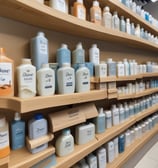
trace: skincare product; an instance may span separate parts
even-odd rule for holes
[[[108,76],[116,76],[116,63],[111,59],[113,58],[108,58],[107,63],[107,72]]]
[[[96,44],[93,44],[91,48],[89,50],[89,61],[91,62],[95,65],[100,63],[100,52],[99,47],[98,49]]]
[[[86,20],[86,9],[83,3],[83,0],[76,0],[76,2],[74,2],[73,9],[73,15],[80,19],[85,20]]]
[[[119,153],[120,153],[124,152],[125,148],[125,138],[124,134],[121,134],[119,137]]]
[[[117,107],[115,106],[117,105],[112,105],[112,110],[111,108],[112,114],[112,116],[113,126],[118,125],[120,123],[119,118],[119,111]]]
[[[115,11],[112,17],[112,29],[119,30],[120,30],[120,22],[117,12]]]
[[[101,146],[98,150],[97,148],[96,154],[97,152],[98,167],[99,168],[106,168],[107,163],[106,156],[106,149],[102,147]]]
[[[55,9],[65,13],[68,13],[68,0],[49,0],[49,6]]]
[[[117,137],[113,140],[114,146],[114,150],[115,158],[118,157],[119,152],[118,151],[118,147],[119,149],[118,144],[118,137]]]
[[[107,151],[108,157],[107,155],[108,161],[108,163],[110,163],[114,160],[115,156],[114,146],[114,142],[112,141],[111,141],[107,143]]]
[[[87,158],[87,162],[89,166],[89,168],[97,168],[97,157],[93,154],[92,153],[88,155]]]
[[[111,29],[112,27],[112,14],[110,13],[110,9],[107,5],[105,8],[104,6],[103,13],[103,25],[106,29],[107,28]]]
[[[95,65],[95,77],[103,78],[107,77],[107,64],[103,62],[102,62],[99,64]]]
[[[105,121],[106,124],[106,128],[111,128],[112,126],[112,114],[110,110],[109,111],[105,111],[106,123]]]

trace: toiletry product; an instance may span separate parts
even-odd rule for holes
[[[120,22],[117,12],[115,11],[112,17],[112,29],[119,30],[120,30]]]
[[[125,138],[124,134],[121,134],[119,137],[119,153],[120,153],[124,152],[125,148]]]
[[[0,48],[0,96],[13,96],[14,94],[14,72],[13,67],[14,69],[13,65],[14,67],[14,61],[6,56],[4,48]]]
[[[31,57],[33,65],[37,68],[35,69],[38,70],[41,68],[42,64],[47,64],[48,62],[49,55],[48,50],[48,41],[43,32],[38,32],[36,37],[32,38],[31,41]]]
[[[112,14],[110,13],[110,9],[107,5],[105,8],[104,6],[103,13],[103,25],[106,29],[107,28],[111,29],[112,27]]]
[[[49,0],[49,6],[55,9],[65,13],[68,13],[68,0]]]
[[[87,162],[89,166],[89,168],[97,168],[97,157],[93,154],[92,153],[88,155],[87,158]]]
[[[119,149],[118,144],[118,137],[117,137],[113,140],[114,146],[114,150],[115,158],[118,157],[119,152],[118,151],[118,147]]]
[[[107,144],[107,153],[108,163],[110,163],[114,160],[115,156],[114,146],[114,142],[113,141],[109,141]]]
[[[53,69],[49,68],[49,64],[42,64],[41,70],[40,68],[37,72],[37,87],[38,95],[43,96],[53,95],[55,92],[55,74]]]
[[[105,132],[105,115],[103,111],[103,108],[99,108],[98,112],[98,116],[95,118],[94,117],[95,129],[96,134],[97,133],[101,133]]]
[[[86,9],[83,3],[83,0],[76,0],[76,2],[74,2],[73,9],[73,15],[80,19],[85,20],[86,20]]]
[[[106,123],[105,121],[106,124],[106,128],[111,128],[112,126],[112,114],[110,110],[109,111],[105,111]]]
[[[93,3],[92,7],[90,9],[90,21],[97,24],[101,25],[102,17],[102,13],[101,9],[99,5],[99,2],[96,0],[94,0]]]
[[[126,58],[123,60],[124,66],[124,72],[125,76],[129,76],[129,64]]]
[[[119,104],[119,119],[120,123],[123,123],[125,120],[125,111],[122,104]]]
[[[76,90],[75,88],[76,92],[82,93],[80,92],[86,92],[90,91],[90,73],[88,68],[84,66],[86,65],[82,64],[79,64],[79,69],[76,71],[75,76],[75,86]]]
[[[99,64],[95,65],[95,77],[103,78],[107,77],[107,64],[103,62],[102,62]]]
[[[56,55],[56,59],[59,66],[60,67],[61,67],[63,63],[67,63],[71,64],[71,54],[70,50],[69,50],[67,45],[65,44],[61,44],[61,48],[58,49]]]
[[[14,118],[14,119],[11,123],[11,146],[12,150],[14,150],[22,148],[25,146],[25,122],[21,120],[21,118],[20,113],[16,112]]]
[[[61,94],[65,94],[74,93],[75,89],[75,77],[74,73],[75,73],[73,68],[71,68],[69,63],[64,63],[61,68],[60,67],[57,71],[57,77],[58,89],[58,93]]]
[[[138,23],[135,29],[135,36],[140,37],[140,25]]]
[[[132,21],[130,28],[131,26],[130,30],[131,29],[130,33],[131,31],[131,35],[135,35],[135,26],[133,22]]]
[[[111,59],[113,58],[108,58],[107,61],[107,72],[108,76],[116,76],[116,63]]]
[[[97,156],[98,164],[98,168],[106,168],[107,163],[106,156],[106,149],[104,147],[100,147],[99,150],[98,148],[96,152]],[[96,167],[95,166],[95,168],[96,168]]]
[[[130,131],[127,131],[125,134],[125,146],[128,147],[131,143],[131,136]]]
[[[9,133],[8,124],[5,117],[1,114],[0,115],[0,159],[5,157],[9,155],[10,153],[9,138]]]
[[[20,65],[16,68],[17,72],[17,76],[18,90],[18,96],[21,98],[30,98],[35,96],[36,94],[36,70],[35,66],[33,66],[30,59],[25,59],[27,58],[23,59],[22,60],[22,64]]]
[[[31,153],[34,154],[35,154],[44,150],[47,148],[48,148],[48,143],[44,143],[46,144],[43,144],[37,147],[30,150]]]
[[[126,20],[126,32],[127,34],[131,34],[130,19],[128,17]]]
[[[98,47],[97,49],[97,44],[93,44],[91,48],[89,50],[89,61],[93,63],[95,65],[100,63],[100,51]]]
[[[118,125],[120,121],[119,120],[119,111],[117,107],[115,106],[117,105],[112,105],[112,110],[111,108],[112,114],[112,116],[113,126]]]
[[[130,73],[128,74],[133,75],[134,75],[134,66],[132,60],[129,60],[129,69]]]
[[[94,75],[94,67],[92,62],[86,62],[85,65],[89,70],[90,72],[90,77],[93,77]]]
[[[120,31],[125,32],[126,32],[126,23],[124,19],[124,16],[121,16],[120,23]]]
[[[90,168],[88,164],[86,163],[85,159],[83,159],[78,163],[80,164],[80,168]]]
[[[57,139],[55,145],[56,150],[56,154],[61,157],[64,156],[65,156],[73,152],[74,148],[74,139],[72,135],[71,136],[71,132],[70,129],[64,129],[63,131],[62,129],[62,133]]]
[[[76,144],[80,145],[83,144],[87,143],[95,138],[95,125],[92,123],[87,123],[83,124],[76,126],[75,131],[75,138]]]
[[[125,66],[124,65],[120,60],[117,64],[117,76],[120,77],[121,76],[125,76]]]
[[[79,42],[76,46],[76,48],[72,53],[72,64],[81,64],[85,63],[85,51],[82,46],[82,43]]]
[[[129,114],[129,108],[127,102],[125,102],[124,105],[125,118],[126,119],[128,119],[130,115]]]

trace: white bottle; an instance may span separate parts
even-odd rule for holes
[[[80,164],[80,168],[90,168],[88,164],[86,163],[85,159],[83,159],[78,163]]]
[[[135,60],[131,61],[133,62],[133,74],[136,75],[138,74],[138,70],[137,72],[138,67],[137,69],[138,64]]]
[[[107,163],[106,156],[106,149],[102,147],[101,147],[96,151],[97,155],[98,163],[98,168],[106,168]],[[96,168],[97,168],[97,167],[96,166]]]
[[[107,5],[105,8],[104,6],[103,13],[103,26],[110,29],[112,28],[112,14],[110,13],[110,9]]]
[[[114,142],[113,141],[109,141],[111,142],[108,142],[107,147],[107,152],[108,150],[107,154],[108,152],[108,158],[107,156],[108,160],[108,163],[110,163],[114,160],[115,156],[114,146]]]
[[[123,76],[125,76],[125,69],[124,65],[120,60],[117,64],[117,75],[118,77]]]
[[[99,64],[95,65],[95,77],[103,78],[107,77],[107,64],[103,62],[102,62]]]
[[[130,59],[129,61],[129,65],[130,75],[134,75],[134,66],[132,61]]]
[[[129,64],[126,58],[123,60],[124,66],[124,70],[125,76],[129,76]]]
[[[119,117],[120,123],[123,123],[125,120],[125,112],[122,104],[119,104]]]
[[[75,75],[74,75],[75,73],[73,68],[71,68],[69,63],[64,63],[61,68],[60,67],[57,71],[57,77],[58,89],[58,93],[61,94],[65,94],[74,93],[75,87]]]
[[[140,37],[140,25],[138,23],[135,29],[135,36]]]
[[[106,120],[105,124],[106,122],[106,128],[111,128],[112,126],[112,114],[110,110],[106,111],[105,112]]]
[[[93,44],[91,48],[89,50],[89,61],[93,63],[95,66],[95,64],[99,64],[100,62],[100,52],[99,47],[98,49],[96,44]]]
[[[55,91],[55,74],[53,69],[49,68],[49,64],[43,64],[41,69],[37,71],[37,87],[38,95],[43,96],[53,95]]]
[[[91,153],[91,155],[90,153],[87,157],[87,162],[89,166],[89,168],[97,168],[97,157]]]
[[[124,19],[124,16],[121,16],[120,23],[120,31],[125,32],[126,32],[126,23]]]
[[[58,137],[55,143],[56,154],[61,157],[64,156],[65,156],[73,152],[74,148],[74,139],[72,135],[71,136],[71,132],[70,129],[64,129],[63,131],[62,129],[62,134]]]
[[[127,131],[125,134],[125,146],[128,147],[131,143],[131,138],[130,131]]]
[[[125,119],[128,119],[130,115],[129,114],[129,108],[127,102],[124,102],[124,109],[125,115]]]
[[[80,93],[82,92],[86,92],[90,91],[90,73],[88,68],[84,66],[86,65],[82,64],[79,64],[79,67],[76,72],[75,79],[76,92]]]
[[[31,60],[29,59],[22,59],[22,63],[21,65],[17,67],[17,77],[18,83],[17,81],[18,85],[18,96],[21,98],[30,98],[35,96],[36,94],[36,68],[31,64]]]
[[[68,13],[68,0],[49,0],[49,6],[55,9],[65,13]]]
[[[130,19],[128,17],[126,20],[126,32],[127,34],[131,34],[131,32]]]
[[[113,125],[114,126],[119,124],[119,111],[117,107],[115,106],[117,105],[112,105],[112,111],[111,109],[112,113]]]
[[[114,146],[115,159],[117,157],[118,157],[119,152],[118,151],[118,137],[117,137],[113,140]]]
[[[115,11],[112,17],[112,29],[119,30],[120,30],[120,22],[117,12]]]

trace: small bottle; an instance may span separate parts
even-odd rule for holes
[[[49,55],[48,50],[48,41],[43,32],[38,32],[37,36],[31,39],[31,57],[33,65],[37,68],[35,69],[38,70],[41,68],[42,64],[47,64],[48,62]]]
[[[37,87],[38,95],[43,96],[53,95],[55,91],[55,74],[53,69],[49,68],[49,64],[43,64],[41,70],[40,68],[37,72]]]
[[[130,132],[126,132],[125,135],[125,146],[128,147],[131,143],[131,137]]]
[[[14,150],[22,148],[25,146],[25,122],[21,120],[21,118],[20,113],[16,112],[14,118],[14,119],[11,123],[11,148]]]
[[[61,67],[63,63],[67,63],[71,64],[71,54],[70,50],[69,50],[67,45],[66,44],[62,44],[61,46],[62,47],[58,49],[56,54],[57,62],[59,66],[60,67]]]
[[[57,77],[58,89],[58,93],[61,94],[65,94],[74,93],[75,89],[75,78],[74,73],[75,73],[73,68],[71,68],[69,63],[64,63],[61,68],[60,67],[57,71]]]
[[[55,145],[56,150],[56,154],[61,157],[64,156],[65,156],[73,152],[74,148],[74,139],[72,135],[71,136],[71,132],[70,129],[65,129],[61,132],[63,133],[57,138]]]
[[[97,44],[93,44],[91,48],[89,50],[89,61],[93,63],[95,65],[100,63],[100,51],[98,47],[97,49]]]
[[[9,138],[9,133],[8,124],[5,117],[4,116],[0,114],[0,159],[6,157],[10,154]]]
[[[14,69],[13,71],[14,67],[13,67],[14,65],[14,61],[6,56],[5,53],[5,52],[4,48],[0,48],[0,96],[14,96]]]
[[[84,20],[86,20],[86,9],[83,3],[83,0],[76,0],[76,2],[74,2],[73,9],[73,15],[78,18]]]
[[[112,58],[108,58],[107,63],[107,72],[108,76],[116,76],[116,62],[113,61]]]
[[[79,64],[79,68],[76,72],[75,79],[75,88],[76,92],[80,93],[82,92],[86,92],[90,91],[90,73],[88,68],[84,66],[86,65],[83,64]]]
[[[138,23],[135,29],[135,36],[140,37],[140,25]]]
[[[92,153],[88,155],[87,158],[87,162],[89,166],[89,168],[97,168],[98,163],[97,162],[97,157],[93,154]]]
[[[103,147],[99,147],[101,148],[97,149],[96,153],[97,153],[98,164],[98,168],[106,168],[107,162],[106,155],[107,157],[106,153],[106,149]],[[96,167],[95,166],[95,168],[96,168]]]
[[[115,106],[117,105],[112,105],[112,110],[111,108],[112,113],[113,125],[114,126],[119,124],[119,111],[117,107]]]
[[[117,137],[113,140],[114,146],[114,147],[115,158],[118,157],[119,152],[118,151],[118,147],[119,149],[118,144],[118,137]]]
[[[126,23],[124,19],[124,16],[121,16],[120,23],[120,31],[125,32],[126,32]]]
[[[68,0],[49,0],[49,6],[55,9],[65,13],[68,13]]]
[[[112,17],[112,29],[119,30],[120,30],[120,22],[117,12],[115,11]]]
[[[131,32],[130,19],[128,17],[126,20],[126,32],[127,34],[131,34]]]
[[[110,13],[110,9],[107,5],[105,8],[104,6],[103,13],[103,25],[106,29],[107,28],[111,29],[112,27],[112,14]]]
[[[101,9],[99,5],[99,2],[96,0],[93,1],[93,5],[90,9],[90,21],[97,24],[101,25],[102,17],[102,13]]]
[[[106,128],[111,128],[112,126],[112,114],[110,110],[109,111],[105,111],[106,120],[105,124],[106,122]]]
[[[104,78],[107,76],[107,64],[103,62],[99,63],[101,64],[96,64],[95,67],[95,77]]]
[[[123,60],[124,66],[124,70],[125,76],[129,76],[129,64],[126,58]]]
[[[30,59],[22,59],[22,64],[16,68],[17,72],[17,76],[18,90],[18,97],[23,98],[30,98],[35,96],[36,94],[36,70],[35,66],[33,66]]]
[[[120,60],[117,64],[117,75],[118,77],[123,76],[125,76],[125,71],[124,71],[125,69],[124,65]]]
[[[107,147],[108,158],[107,156],[108,160],[108,163],[110,163],[114,160],[115,156],[115,155],[114,151],[115,153],[114,148],[114,143],[115,142],[112,141],[108,142]]]

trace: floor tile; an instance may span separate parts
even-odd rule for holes
[[[156,167],[158,164],[158,162],[145,156],[146,157],[142,157],[144,158],[139,162],[138,163],[135,167],[136,168],[158,168],[158,167]]]

